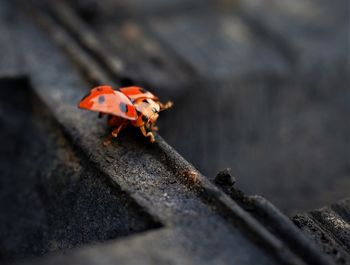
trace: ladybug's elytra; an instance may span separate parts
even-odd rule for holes
[[[104,113],[108,115],[108,125],[114,128],[109,138],[105,140],[105,144],[109,143],[112,137],[117,137],[120,131],[130,124],[136,127],[139,127],[142,133],[145,137],[149,137],[152,144],[155,140],[153,132],[158,130],[155,124],[159,116],[159,112],[169,108],[174,104],[170,101],[164,104],[159,101],[157,97],[150,92],[145,90],[140,87],[134,86],[120,88],[119,91],[113,89],[111,86],[104,85],[93,88],[88,95],[81,100],[78,106],[81,108],[93,111],[99,112],[101,117]]]

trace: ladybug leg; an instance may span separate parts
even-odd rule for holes
[[[152,132],[147,130],[145,126],[141,126],[140,129],[142,133],[145,137],[150,137],[150,140],[152,143],[155,142],[155,138],[153,133]]]
[[[128,123],[129,122],[125,121],[121,123],[117,128],[112,131],[111,135],[115,138],[116,138],[121,130],[125,128],[128,124]]]
[[[105,146],[107,146],[111,143],[111,139],[114,138],[116,138],[121,130],[125,128],[128,124],[128,121],[123,121],[118,127],[114,129],[110,135],[103,141],[105,142],[103,142]]]
[[[160,107],[160,111],[161,111],[171,108],[173,106],[173,102],[169,101],[165,103],[157,102],[157,103]]]
[[[125,128],[128,124],[129,122],[126,120],[119,117],[110,115],[108,120],[107,122],[110,127],[114,127],[115,129],[111,132],[112,136],[116,138],[121,130]]]

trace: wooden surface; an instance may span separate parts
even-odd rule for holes
[[[231,167],[237,181],[236,185],[246,192],[265,196],[289,215],[325,205],[347,196],[349,188],[350,115],[348,12],[346,1],[227,1],[140,1],[82,1],[21,1],[0,3],[0,48],[4,56],[0,63],[0,86],[8,92],[0,102],[1,137],[6,139],[1,159],[4,176],[1,180],[2,216],[0,240],[0,259],[27,257],[59,252],[42,260],[27,260],[26,264],[95,264],[103,258],[109,264],[151,263],[164,264],[253,264],[257,259],[263,264],[332,264],[322,251],[340,264],[348,259],[346,244],[333,244],[342,256],[342,260],[324,248],[315,247],[301,231],[307,231],[305,224],[300,232],[285,216],[260,197],[247,197],[233,187],[219,189],[211,182],[219,170]],[[108,83],[117,87],[132,84],[142,85],[161,97],[175,101],[174,109],[162,113],[159,123],[160,134],[180,155],[158,135],[156,145],[148,144],[134,129],[126,130],[109,149],[101,147],[101,142],[108,132],[104,121],[76,108],[76,102],[95,84]],[[333,227],[327,221],[327,211],[316,211],[314,217],[326,227]],[[342,241],[348,240],[348,233],[337,229]],[[85,245],[112,240],[99,246]],[[69,252],[70,248],[85,246],[80,250]],[[18,164],[10,163],[20,157]],[[199,171],[185,160],[189,160]]]

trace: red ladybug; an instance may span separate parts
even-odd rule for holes
[[[139,127],[142,133],[145,137],[149,137],[152,144],[155,140],[153,132],[158,130],[155,124],[159,116],[159,112],[172,107],[173,103],[170,101],[164,104],[159,101],[157,97],[150,92],[136,86],[126,87],[120,88],[119,91],[114,90],[111,86],[104,85],[93,88],[79,103],[79,108],[87,109],[93,111],[100,112],[100,117],[104,114],[108,114],[108,125],[114,128],[109,138],[105,140],[105,144],[109,144],[111,137],[117,137],[121,130],[130,124],[136,127]]]

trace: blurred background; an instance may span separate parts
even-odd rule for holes
[[[172,99],[175,103],[174,109],[162,114],[159,120],[160,134],[165,140],[209,178],[214,178],[217,172],[226,168],[231,168],[240,188],[249,194],[259,194],[265,196],[288,214],[294,213],[323,206],[350,195],[350,113],[349,64],[349,5],[347,0],[328,1],[324,0],[215,0],[137,1],[78,1],[74,3],[80,15],[111,53],[127,56],[131,67],[140,76],[129,74],[121,85],[140,84],[160,95],[163,100]]]
[[[172,50],[193,72],[198,82],[192,85],[176,100],[174,109],[161,118],[160,134],[185,157],[212,179],[219,170],[230,167],[240,187],[247,193],[263,195],[289,214],[319,207],[348,196],[350,191],[350,98],[349,75],[349,1],[246,0],[241,1],[199,1],[185,8],[185,4],[178,3],[178,7],[160,7],[152,9],[152,14],[148,19],[150,30],[164,45]]]
[[[349,5],[347,0],[190,0],[165,1],[161,0],[106,0],[102,1],[92,0],[58,1],[51,3],[43,1],[17,1],[28,6],[38,6],[48,11],[52,18],[80,47],[104,66],[114,71],[102,79],[116,86],[140,85],[160,96],[163,101],[172,100],[175,104],[173,109],[163,113],[159,119],[160,135],[181,154],[209,178],[213,179],[219,170],[231,168],[239,187],[249,194],[259,194],[265,196],[288,214],[292,214],[325,205],[350,195],[350,108],[349,69]],[[56,39],[73,60],[78,59],[66,40]],[[93,77],[89,76],[92,85],[101,83]],[[38,22],[47,29],[47,23]],[[28,8],[28,14],[35,17]]]
[[[345,0],[73,0],[17,0],[0,2],[0,89],[0,137],[3,141],[0,152],[0,261],[12,258],[41,255],[51,251],[64,250],[88,243],[113,239],[170,225],[155,219],[146,204],[158,205],[150,199],[160,195],[165,218],[176,219],[168,212],[202,220],[201,231],[214,233],[208,227],[215,229],[225,229],[229,222],[220,225],[221,216],[215,205],[206,202],[185,185],[174,182],[166,185],[157,179],[167,174],[142,163],[135,164],[144,166],[145,175],[123,182],[130,175],[137,175],[127,162],[120,166],[123,176],[116,180],[129,189],[121,190],[105,180],[101,170],[94,168],[91,157],[104,163],[111,161],[120,167],[109,151],[92,154],[87,151],[99,145],[108,132],[105,122],[77,109],[76,104],[84,86],[87,90],[104,82],[115,87],[139,85],[159,96],[162,101],[172,100],[175,107],[159,115],[159,135],[208,178],[213,181],[218,172],[230,167],[237,187],[246,193],[264,196],[290,217],[336,202],[350,196],[350,39],[349,2]],[[129,152],[132,159],[140,153],[148,159],[164,159],[159,150],[146,143],[139,132],[130,129],[123,132],[115,143],[115,154]],[[222,251],[232,252],[225,240],[240,237],[241,231],[234,226],[216,237],[223,246]],[[195,244],[195,252],[203,246],[204,260],[210,247],[204,240]],[[137,202],[131,183],[142,190]],[[348,232],[345,228],[344,244],[349,248]],[[209,214],[200,219],[195,211]],[[220,256],[220,247],[211,257]],[[174,196],[167,196],[165,186]],[[179,200],[168,204],[166,200],[175,199]],[[183,246],[182,241],[176,241],[177,246]],[[150,200],[143,205],[144,197]]]

